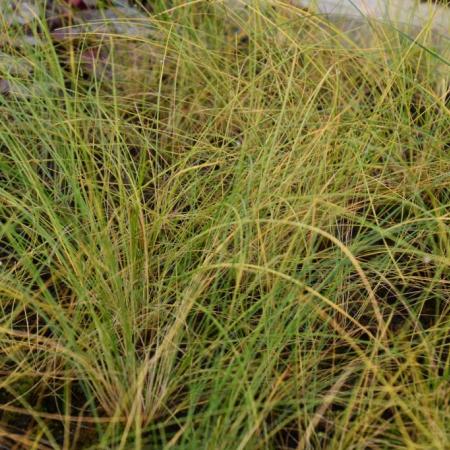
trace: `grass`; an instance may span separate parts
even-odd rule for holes
[[[162,1],[145,23],[152,26],[150,35],[132,37],[86,33],[59,43],[52,40],[44,22],[39,25],[41,40],[35,48],[2,47],[31,71],[3,70],[11,91],[0,98],[0,441],[2,449],[447,449],[450,441],[449,271],[450,261],[450,114],[448,100],[448,55],[433,44],[429,29],[413,39],[376,23],[369,43],[359,46],[321,18],[279,3],[275,9],[255,3],[243,15],[217,2],[176,2],[169,11]],[[6,42],[13,41],[21,31],[5,28]]]

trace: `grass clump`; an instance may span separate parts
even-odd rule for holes
[[[433,48],[426,31],[412,41],[395,31],[373,24],[374,33],[369,45],[357,45],[324,20],[280,3],[268,9],[256,4],[241,12],[216,2],[175,3],[169,9],[162,2],[145,21],[152,32],[144,38],[86,32],[57,43],[40,22],[40,41],[34,48],[5,46],[4,51],[30,67],[26,75],[9,70],[1,74],[10,87],[0,99],[0,306],[0,441],[4,448],[69,449],[314,449],[449,448],[449,306],[450,222],[448,70],[443,51]]]

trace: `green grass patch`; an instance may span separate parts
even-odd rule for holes
[[[4,94],[0,98],[0,444],[10,449],[404,449],[448,449],[450,405],[449,307],[450,285],[450,122],[447,54],[426,31],[413,40],[395,30],[373,23],[370,42],[359,46],[324,19],[285,5],[263,8],[257,3],[241,12],[216,2],[177,2],[169,9],[161,2],[145,20],[147,35],[130,36],[85,31],[55,40],[43,21],[34,29],[40,40],[33,46],[15,46],[22,30],[3,27],[3,50],[12,62],[0,72]]]

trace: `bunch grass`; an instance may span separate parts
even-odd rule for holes
[[[278,1],[274,8],[255,1],[242,11],[215,1],[159,3],[145,21],[152,34],[133,38],[110,34],[78,33],[77,38],[56,44],[41,20],[39,45],[3,49],[30,66],[30,73],[2,72],[12,89],[0,98],[0,443],[10,449],[375,449],[448,449],[450,405],[449,312],[450,278],[450,120],[446,48],[436,46],[428,29],[412,39],[385,25],[373,24],[373,35],[363,44],[354,41],[325,19]]]

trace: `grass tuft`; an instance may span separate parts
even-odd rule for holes
[[[272,9],[256,2],[243,11],[212,1],[158,3],[145,20],[146,34],[129,36],[83,30],[57,40],[42,21],[36,27],[36,45],[15,47],[21,31],[6,27],[3,51],[15,65],[1,66],[0,117],[0,443],[4,449],[379,449],[383,448],[448,449],[450,405],[449,309],[450,283],[450,122],[447,55],[425,31],[412,40],[394,29],[374,23],[368,44],[358,44],[322,18],[279,2]]]

